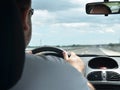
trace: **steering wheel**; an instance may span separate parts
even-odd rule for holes
[[[46,46],[42,46],[44,47],[40,47],[32,50],[32,53],[38,55],[38,56],[42,54],[43,55],[52,55],[58,57],[63,58],[63,54],[62,54],[64,50],[61,49],[56,47]]]

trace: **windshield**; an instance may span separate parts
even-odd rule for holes
[[[32,3],[32,8],[34,8],[34,14],[32,17],[32,29],[33,27],[32,39],[28,47],[36,48],[36,47],[48,45],[51,46],[55,46],[68,50],[76,52],[78,54],[85,54],[110,55],[120,55],[120,30],[120,24],[119,26],[120,20],[120,16],[119,14],[113,15],[103,16],[105,15],[90,15],[86,14],[85,7],[86,3],[93,2],[101,2],[104,0],[32,0],[33,4]]]

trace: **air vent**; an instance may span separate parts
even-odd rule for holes
[[[109,81],[120,81],[120,74],[112,71],[107,71],[106,73],[107,75],[106,80]]]
[[[87,77],[88,80],[91,81],[102,81],[102,72],[100,71],[96,71],[89,73]]]

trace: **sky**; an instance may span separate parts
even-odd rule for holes
[[[91,2],[100,1],[102,0],[33,0],[32,3],[32,8],[34,8],[34,14],[32,17],[32,27],[33,31],[32,35],[32,39],[29,45],[32,46],[51,45],[69,45],[78,44],[82,45],[91,44],[100,44],[119,43],[120,41],[120,27],[119,22],[120,24],[120,18],[119,14],[117,15],[110,15],[107,17],[106,17],[103,15],[87,15],[85,11],[85,7],[86,3]]]

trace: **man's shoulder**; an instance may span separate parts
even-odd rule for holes
[[[64,59],[56,57],[57,56],[51,56],[39,55],[39,56],[32,54],[27,54],[26,52],[26,58],[25,56],[26,60],[37,60],[35,61],[39,60],[43,62],[52,61],[50,62],[59,63],[65,63]]]
[[[52,56],[43,56],[45,55],[36,56],[32,54],[26,54],[25,63],[26,69],[30,63],[30,67],[28,68],[36,68],[34,67],[38,66],[40,71],[41,67],[43,69],[44,66],[44,69],[47,68],[46,70],[52,69],[51,70],[53,69],[54,70],[53,68],[57,69],[55,70],[60,69],[58,70],[62,69],[60,70],[65,71],[66,68],[68,71],[69,69],[74,71],[78,71],[76,69],[72,67],[69,63],[65,62],[64,59]],[[62,70],[63,68],[64,70]]]
[[[88,89],[88,87],[86,83],[87,83],[86,79],[83,77],[81,73],[80,73],[70,65],[66,63],[61,63],[55,62],[48,60],[44,60],[49,58],[45,56],[39,56],[39,57],[37,56],[26,54],[26,58],[24,66],[24,68],[22,76],[20,80],[14,89],[11,90],[25,90],[27,89],[25,88],[30,88],[26,90],[89,90]]]

